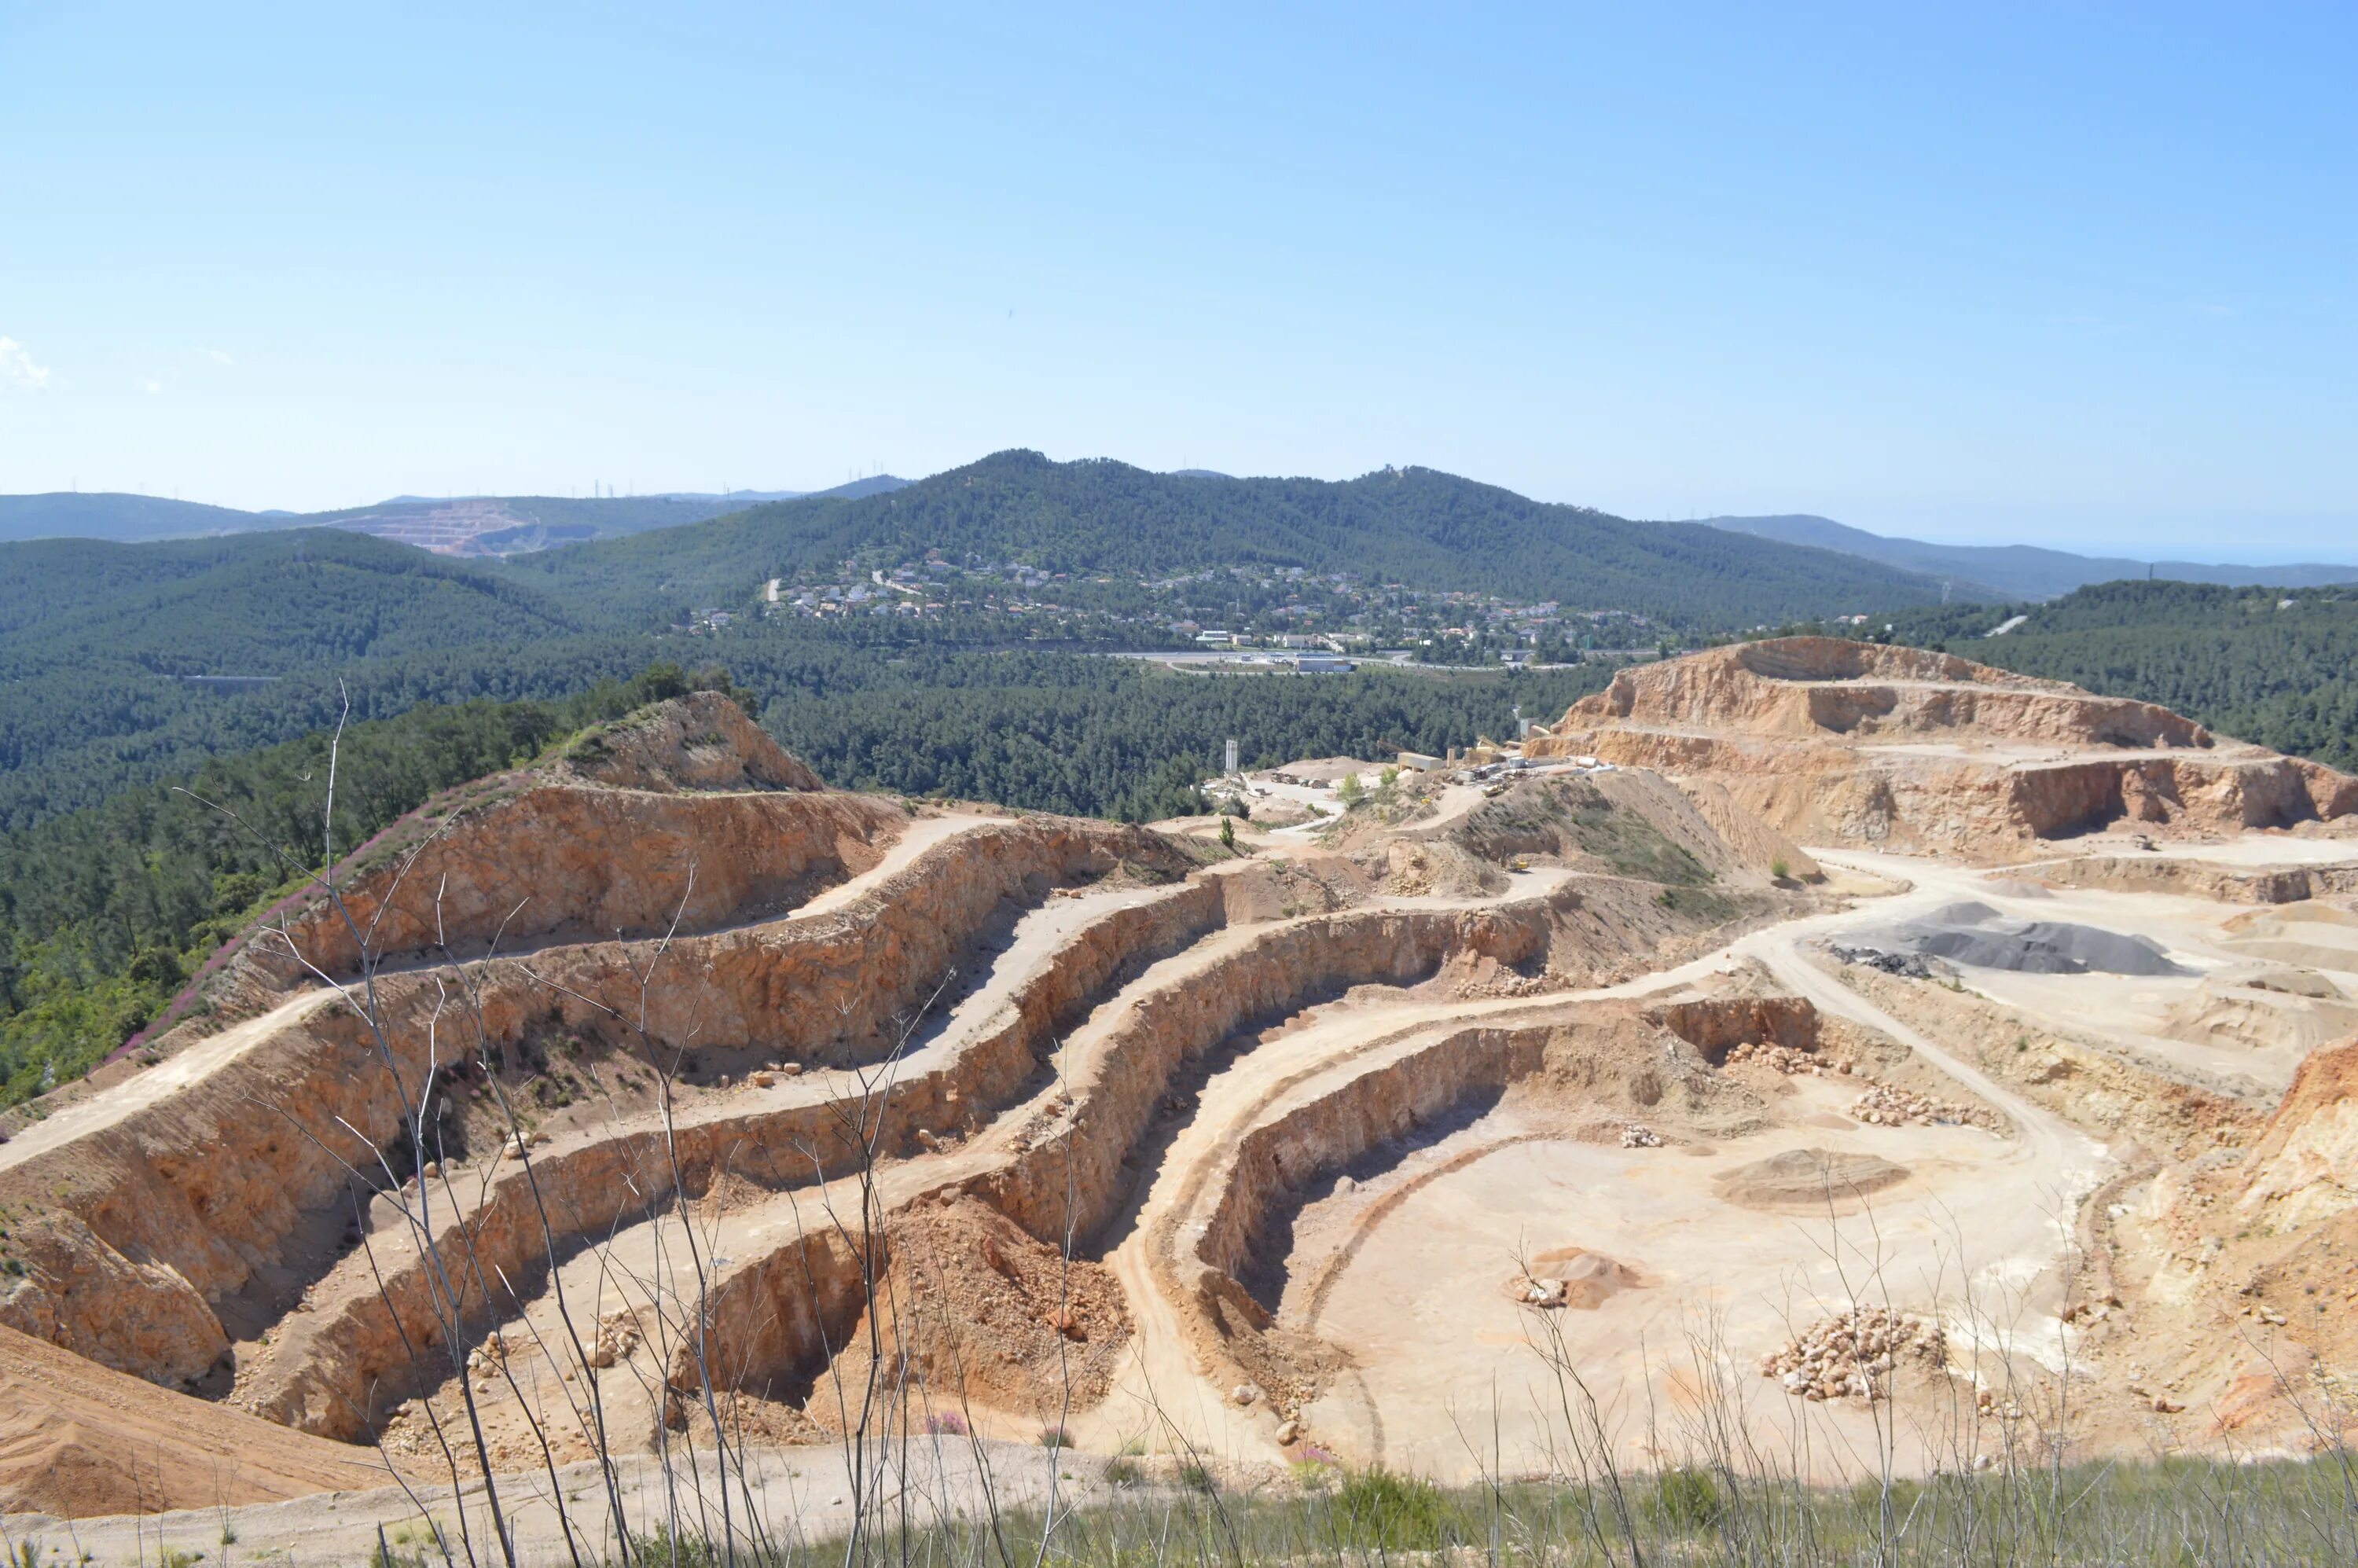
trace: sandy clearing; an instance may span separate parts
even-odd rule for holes
[[[1374,1227],[1335,1281],[1314,1327],[1351,1355],[1357,1367],[1305,1413],[1314,1433],[1358,1457],[1461,1476],[1500,1462],[1509,1470],[1555,1468],[1565,1450],[1558,1389],[1532,1341],[1545,1327],[1505,1292],[1520,1254],[1579,1246],[1636,1268],[1653,1283],[1560,1320],[1574,1365],[1616,1403],[1618,1439],[1633,1461],[1671,1459],[1670,1431],[1647,1429],[1641,1411],[1679,1412],[1693,1385],[1685,1369],[1698,1342],[1771,1426],[1800,1416],[1782,1390],[1751,1377],[1749,1362],[1806,1323],[1858,1297],[1923,1308],[1946,1303],[1963,1331],[2002,1332],[2044,1350],[2057,1340],[2061,1281],[2053,1275],[2078,1201],[2107,1167],[2103,1148],[1844,989],[1799,954],[1802,939],[1889,915],[1880,906],[1755,932],[1683,969],[1697,977],[1733,959],[1754,959],[1826,1013],[1882,1029],[2015,1119],[2019,1135],[2002,1141],[1968,1128],[1868,1129],[1848,1122],[1849,1086],[1796,1081],[1804,1099],[1782,1128],[1722,1144],[1707,1161],[1662,1151],[1626,1151],[1563,1141],[1513,1112],[1494,1113],[1407,1157],[1401,1168],[1343,1202],[1369,1208],[1398,1184],[1413,1189]],[[1739,1162],[1804,1147],[1877,1153],[1909,1165],[1916,1176],[1874,1201],[1875,1220],[1782,1218],[1729,1207],[1711,1188],[1711,1176]],[[1873,1450],[1874,1421],[1860,1409],[1812,1407],[1820,1465],[1839,1475]],[[1945,1434],[1918,1434],[1905,1462],[1916,1468],[1945,1451]],[[1937,871],[1903,900],[1924,904],[1951,896]],[[1317,1230],[1321,1217],[1307,1212],[1296,1234]],[[1962,1308],[1969,1281],[1983,1317]],[[1676,971],[1648,977],[1645,989],[1660,989]]]
[[[1238,1138],[1284,1106],[1474,1021],[1495,1022],[1556,1010],[1562,997],[1434,1001],[1418,1000],[1406,989],[1362,987],[1347,1000],[1305,1009],[1259,1032],[1259,1044],[1233,1052],[1206,1080],[1193,1110],[1157,1154],[1151,1181],[1109,1229],[1120,1238],[1106,1258],[1132,1303],[1134,1327],[1131,1359],[1104,1404],[1070,1423],[1083,1445],[1114,1447],[1141,1433],[1160,1446],[1179,1442],[1228,1460],[1280,1460],[1271,1421],[1260,1408],[1238,1408],[1207,1378],[1171,1303],[1159,1252],[1186,1244],[1181,1232],[1213,1164]]]
[[[1457,1433],[1499,1421],[1499,1440],[1541,1468],[1551,1435],[1523,1313],[1500,1289],[1520,1244],[1564,1245],[1538,1230],[1602,1224],[1604,1239],[1634,1250],[1639,1266],[1671,1271],[1640,1304],[1608,1307],[1578,1322],[1581,1366],[1628,1383],[1680,1325],[1715,1315],[1767,1349],[1788,1335],[1796,1303],[1847,1299],[1835,1259],[1789,1222],[1730,1208],[1710,1190],[1709,1176],[1745,1159],[1811,1146],[1889,1153],[1926,1173],[1877,1206],[1891,1237],[1882,1277],[1895,1292],[1941,1279],[2005,1294],[2014,1329],[2051,1340],[2057,1282],[2048,1276],[2067,1235],[2058,1223],[2105,1167],[2102,1148],[1851,993],[1801,956],[1801,943],[1954,902],[1978,870],[1881,856],[1872,869],[1914,881],[1909,893],[1754,933],[1690,963],[1613,987],[1487,1003],[1373,1002],[1367,994],[1297,1014],[1209,1075],[1196,1108],[1157,1156],[1152,1179],[1108,1260],[1130,1295],[1137,1331],[1130,1367],[1105,1404],[1073,1425],[1092,1448],[1157,1432],[1230,1459],[1278,1456],[1264,1412],[1237,1408],[1200,1368],[1152,1264],[1158,1235],[1183,1218],[1194,1185],[1222,1148],[1293,1099],[1466,1021],[1551,1011],[1582,1000],[1664,993],[1753,959],[1826,1012],[1883,1029],[2014,1118],[2022,1135],[2004,1141],[1967,1128],[1866,1130],[1843,1118],[1852,1089],[1807,1084],[1816,1121],[1736,1141],[1710,1162],[1570,1143],[1498,1111],[1410,1156],[1396,1173],[1361,1191],[1361,1204],[1403,1181],[1421,1184],[1368,1238],[1337,1279],[1330,1310],[1314,1325],[1358,1362],[1308,1414],[1314,1433],[1357,1454],[1459,1475],[1478,1467]],[[1832,1454],[1871,1436],[1871,1422],[1834,1411]],[[1499,1409],[1468,1399],[1467,1390],[1497,1390]],[[1784,1395],[1771,1388],[1767,1408],[1783,1416]],[[1463,1159],[1464,1168],[1427,1180],[1432,1170]]]

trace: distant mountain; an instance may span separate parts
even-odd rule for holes
[[[1580,507],[1536,502],[1500,488],[1427,469],[1388,469],[1347,481],[1170,476],[1105,459],[1057,463],[1034,451],[1012,450],[882,493],[854,499],[815,497],[763,505],[709,522],[522,558],[515,564],[607,607],[673,614],[678,602],[730,603],[764,579],[837,564],[863,550],[883,548],[912,561],[936,548],[957,561],[1023,562],[1051,572],[1151,576],[1243,565],[1284,566],[1389,580],[1421,589],[1494,593],[1586,610],[1631,610],[1682,625],[1723,626],[1939,602],[1937,580],[1856,557],[1684,524],[1633,521]]]
[[[71,492],[0,496],[0,542],[55,537],[75,537],[135,542],[244,530],[265,525],[254,514],[195,503],[127,493]]]
[[[877,475],[850,481],[841,485],[810,493],[810,498],[831,498],[856,500],[874,495],[889,493],[907,487],[913,482],[892,475]]]
[[[2311,587],[2358,582],[2358,565],[2302,564],[2255,567],[2114,557],[2093,557],[2031,546],[1952,546],[1877,535],[1813,514],[1723,516],[1701,520],[1708,526],[1789,544],[1812,546],[1953,581],[1952,592],[1962,596],[1979,585],[1994,591],[1985,596],[2007,600],[2053,599],[2090,584],[2144,578],[2239,587]]]
[[[676,492],[631,497],[427,497],[404,494],[367,506],[300,514],[276,509],[254,512],[127,493],[93,492],[0,496],[0,542],[69,537],[131,543],[291,527],[331,526],[388,538],[449,555],[511,555],[697,522],[773,501],[823,497],[855,499],[892,492],[909,481],[881,474],[818,492]]]

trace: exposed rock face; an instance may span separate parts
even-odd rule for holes
[[[452,1019],[448,1034],[427,1026],[446,998],[437,975],[385,976],[377,988],[395,1056],[389,1065],[365,1023],[338,1002],[293,1022],[192,1091],[0,1173],[0,1198],[36,1212],[64,1210],[120,1254],[170,1264],[172,1286],[216,1301],[244,1285],[258,1260],[275,1257],[308,1211],[325,1206],[345,1186],[346,1162],[366,1164],[403,1130],[404,1108],[477,1048],[467,1027]],[[985,825],[928,853],[840,912],[677,940],[666,958],[700,983],[656,989],[645,1016],[648,1037],[667,1049],[716,1038],[741,1042],[791,1061],[870,1060],[892,1047],[892,1019],[933,989],[962,941],[1008,896],[1112,869],[1126,853],[1164,853],[1140,830],[1053,817]],[[611,1030],[614,1016],[637,1017],[637,986],[613,944],[588,944],[492,964],[481,973],[478,1005],[488,1045],[503,1046],[552,1016],[581,1031]],[[54,1297],[59,1334],[77,1334],[81,1314],[124,1310],[112,1293]],[[141,1363],[126,1357],[125,1367],[164,1379],[188,1377],[183,1357]]]
[[[979,1201],[1048,1249],[1076,1241],[1084,1252],[1131,1192],[1127,1159],[1165,1111],[1174,1077],[1250,1024],[1367,983],[1415,984],[1466,954],[1531,964],[1561,945],[1589,947],[1589,962],[1643,952],[1670,934],[1638,918],[1587,925],[1590,900],[1621,891],[1573,881],[1546,894],[1475,910],[1345,909],[1225,933],[1145,972],[1067,1040],[1055,1091],[1008,1111],[957,1157],[908,1172],[914,1189],[888,1223],[942,1203]],[[1693,1056],[1696,1085],[1665,1084],[1653,1052],[1574,1048],[1599,1032],[1585,1029],[1437,1029],[1421,1048],[1248,1139],[1204,1183],[1212,1206],[1200,1220],[1214,1252],[1177,1292],[1212,1322],[1257,1333],[1267,1316],[1229,1273],[1274,1205],[1309,1178],[1447,1106],[1516,1085],[1586,1102],[1606,1079],[1628,1081],[1623,1100],[1664,1106],[1714,1093],[1755,1104],[1742,1091],[1719,1089]],[[743,1390],[793,1386],[845,1343],[845,1327],[813,1303],[807,1239],[797,1237],[781,1251],[739,1262],[715,1283],[706,1351]],[[1634,1022],[1637,1011],[1624,1004],[1612,1016]],[[1254,1354],[1228,1344],[1220,1355]]]
[[[1952,849],[1992,860],[2021,859],[2034,842],[2129,822],[2166,831],[2280,826],[2358,812],[2358,778],[2239,743],[2219,741],[2201,727],[2153,704],[2095,697],[2071,686],[2012,675],[1947,655],[1820,637],[1745,643],[1618,673],[1607,689],[1574,704],[1552,733],[1528,745],[1529,755],[1595,755],[1624,765],[1707,776],[1736,804],[1794,838]]]
[[[646,789],[592,781],[576,761],[514,782],[406,853],[357,871],[347,899],[379,951],[447,935],[459,951],[501,930],[539,950],[472,968],[471,1006],[453,1007],[448,974],[382,971],[374,987],[383,1038],[345,1004],[298,992],[306,970],[252,944],[230,971],[222,1011],[263,1012],[256,1040],[184,1091],[138,1103],[66,1142],[0,1153],[0,1190],[29,1271],[10,1283],[0,1320],[160,1383],[184,1383],[206,1373],[228,1345],[215,1309],[273,1267],[308,1220],[346,1196],[352,1168],[370,1169],[408,1132],[405,1122],[483,1058],[551,1025],[611,1038],[628,1019],[645,1044],[676,1051],[717,1039],[795,1064],[868,1061],[894,1047],[896,1017],[935,990],[959,948],[1005,903],[1127,866],[1174,876],[1194,860],[1142,829],[1049,817],[983,823],[917,856],[856,900],[800,919],[775,916],[877,862],[911,820],[894,802],[801,788],[809,776],[728,703],[706,694],[644,713],[594,760]],[[624,1139],[582,1170],[588,1224],[659,1199],[669,1185],[644,1177],[669,1167]],[[521,1189],[492,1197],[479,1218],[492,1252],[526,1270],[543,1250]],[[821,1110],[806,1108],[791,1126],[688,1130],[690,1173],[766,1130],[827,1153]],[[320,971],[349,975],[360,950],[343,920],[316,910],[289,923],[297,945]],[[611,934],[659,932],[680,929],[664,961],[690,984],[659,987],[642,1013],[634,974],[654,954],[616,945]],[[899,1107],[901,1135],[957,1119],[913,1095]],[[785,786],[684,794],[696,780]],[[1028,1040],[1002,1056],[1000,1073],[1029,1071]],[[309,1422],[352,1431],[349,1410]],[[1198,921],[1217,900],[1208,888],[1195,895]]]
[[[503,1162],[479,1194],[462,1184],[439,1192],[435,1243],[446,1257],[466,1257],[460,1288],[468,1314],[493,1308],[468,1281],[534,1281],[547,1265],[550,1241],[562,1251],[665,1206],[682,1183],[691,1195],[704,1192],[719,1172],[771,1190],[841,1173],[854,1163],[861,1139],[885,1158],[917,1152],[923,1137],[968,1131],[1018,1092],[1053,1034],[1079,1003],[1123,967],[1197,936],[1219,915],[1215,890],[1199,882],[1178,886],[1152,903],[1118,911],[1083,928],[1047,968],[939,1061],[914,1058],[878,1108],[865,1115],[848,1115],[845,1097],[857,1087],[817,1078],[729,1109],[680,1118],[673,1129],[573,1136],[534,1152],[531,1165]],[[288,1324],[251,1390],[254,1408],[274,1419],[324,1436],[352,1437],[417,1383],[409,1346],[434,1343],[434,1283],[406,1237],[396,1230],[375,1259],[355,1259],[321,1288],[322,1305]],[[829,1236],[728,1281],[715,1307],[715,1320],[760,1325],[730,1346],[735,1385],[754,1392],[806,1381],[848,1325],[829,1281],[857,1281],[860,1259],[842,1238]],[[940,855],[944,881],[958,869],[955,856]],[[806,1301],[807,1276],[825,1285]],[[847,1297],[854,1319],[865,1303]]]
[[[815,775],[752,725],[733,701],[705,692],[655,706],[595,732],[546,770],[458,795],[388,834],[344,876],[350,923],[315,898],[278,924],[285,932],[248,942],[222,999],[229,1007],[257,1009],[320,971],[341,979],[358,970],[362,936],[382,961],[482,951],[496,939],[505,951],[553,936],[589,939],[658,935],[675,924],[690,932],[777,912],[874,865],[911,820],[902,806],[882,797],[822,791]]]
[[[2337,1045],[2320,1049],[2305,1059],[2246,1161],[2247,1184],[2243,1204],[2282,1230],[2307,1226],[2358,1206],[2358,1037]]]
[[[1926,735],[1951,730],[2028,741],[2136,747],[2209,747],[2212,738],[2201,727],[2154,704],[2093,697],[2077,687],[1974,665],[1953,655],[1828,638],[1790,638],[1750,643],[1620,672],[1606,691],[1576,701],[1555,735],[1613,719],[1711,732],[1814,738],[1832,733]]]
[[[1458,956],[1487,957],[1507,965],[1535,963],[1578,930],[1584,891],[1574,882],[1552,894],[1472,911],[1347,911],[1254,932],[1218,965],[1175,976],[1170,984],[1140,997],[1109,1029],[1107,1048],[1071,1072],[1074,1105],[1040,1115],[1018,1137],[1027,1148],[979,1185],[990,1201],[1043,1240],[1095,1233],[1126,1193],[1120,1164],[1153,1118],[1165,1087],[1181,1063],[1212,1047],[1257,1017],[1281,1016],[1316,998],[1364,983],[1414,984]],[[1634,933],[1604,948],[1628,952],[1639,945]]]
[[[1363,1055],[1281,1091],[1263,1117],[1189,1183],[1184,1206],[1163,1216],[1151,1233],[1150,1260],[1201,1357],[1270,1389],[1303,1393],[1319,1350],[1273,1322],[1272,1304],[1248,1284],[1283,1256],[1292,1219],[1308,1194],[1382,1150],[1474,1108],[1503,1103],[1541,1123],[1639,1109],[1716,1132],[1741,1132],[1760,1125],[1762,1102],[1749,1089],[1709,1070],[1700,1054],[1662,1026],[1659,1016],[1627,1001],[1542,1006],[1495,1023],[1437,1024],[1380,1042]],[[1550,1264],[1537,1305],[1590,1307],[1638,1281],[1633,1271],[1605,1259],[1555,1253],[1534,1262]],[[1305,1288],[1311,1321],[1350,1256],[1347,1249],[1328,1258]],[[1660,1147],[1663,1140],[1638,1123],[1620,1120],[1624,1147]],[[1395,1204],[1422,1180],[1446,1174],[1444,1162],[1385,1200]],[[1520,1301],[1540,1283],[1523,1278],[1512,1288]]]
[[[1813,1051],[1820,1035],[1820,1014],[1808,1001],[1790,996],[1714,998],[1667,1005],[1648,1015],[1695,1047],[1716,1065],[1736,1046],[1772,1044],[1790,1050]]]
[[[47,1222],[16,1227],[15,1254],[26,1272],[0,1282],[0,1325],[78,1354],[103,1366],[166,1383],[192,1384],[214,1368],[230,1348],[227,1337],[207,1302],[171,1264],[146,1256],[128,1256],[98,1238],[87,1226],[70,1215],[56,1215]]]
[[[2279,904],[2358,892],[2358,854],[2347,864],[2258,867],[2224,866],[2190,859],[2138,855],[2086,857],[2022,867],[2021,873],[2061,886],[2170,892],[2229,903]]]

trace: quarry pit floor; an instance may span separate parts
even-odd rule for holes
[[[1864,892],[1847,910],[1754,931],[1705,957],[1623,984],[1481,1008],[1493,1020],[1585,1000],[1666,995],[1752,964],[1822,1011],[1889,1036],[2012,1124],[2004,1137],[1972,1126],[1867,1126],[1853,1115],[1854,1085],[1804,1076],[1773,1128],[1742,1137],[1640,1150],[1603,1146],[1550,1117],[1502,1107],[1401,1148],[1390,1167],[1314,1195],[1294,1218],[1277,1323],[1335,1346],[1348,1365],[1301,1415],[1318,1447],[1340,1458],[1455,1476],[1559,1473],[1571,1463],[1573,1394],[1559,1367],[1593,1390],[1625,1459],[1639,1465],[1678,1462],[1732,1397],[1764,1431],[1791,1433],[1808,1468],[1830,1478],[1874,1470],[1885,1453],[1908,1472],[1954,1462],[1974,1403],[1970,1378],[1905,1411],[1791,1400],[1753,1364],[1814,1321],[1862,1302],[1937,1317],[1985,1386],[2066,1365],[2076,1335],[2057,1317],[2076,1214],[2119,1164],[2111,1149],[1970,1065],[1965,1051],[1844,985],[1823,944],[1872,944],[1909,921],[1968,902],[2021,921],[2067,921],[2154,939],[2185,972],[2164,977],[1956,969],[1956,986],[1996,1003],[2031,1033],[2046,1024],[2100,1041],[2164,1075],[2268,1106],[2305,1054],[2299,1045],[2174,1037],[2163,1031],[2206,984],[2252,968],[2254,908],[2172,893],[2049,887],[1939,857],[1811,847],[1829,872]],[[1279,1458],[1269,1419],[1204,1378],[1144,1257],[1152,1219],[1174,1206],[1205,1153],[1245,1130],[1282,1085],[1414,1025],[1476,1011],[1371,993],[1299,1019],[1207,1078],[1191,1122],[1164,1150],[1135,1227],[1112,1254],[1138,1320],[1132,1365],[1113,1395],[1073,1429],[1092,1448],[1170,1438],[1234,1459]],[[1876,1154],[1907,1167],[1908,1179],[1864,1202],[1746,1208],[1720,1195],[1724,1172],[1801,1149]],[[1582,1253],[1612,1260],[1637,1280],[1589,1308],[1541,1314],[1517,1300],[1516,1282]],[[2255,834],[2212,844],[2169,847],[2172,857],[2244,867],[2348,861],[2350,844]],[[2358,930],[2319,921],[2308,951],[2339,989],[2358,996]]]

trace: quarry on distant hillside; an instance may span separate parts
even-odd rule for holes
[[[588,734],[537,766],[433,804],[349,869],[341,909],[316,899],[240,945],[196,1015],[0,1143],[0,1336],[31,1336],[0,1420],[0,1507],[72,1516],[237,1505],[386,1480],[445,1488],[489,1463],[495,1475],[728,1444],[756,1450],[916,1430],[1249,1468],[1294,1459],[1466,1475],[1468,1404],[1509,1473],[1546,1469],[1565,1441],[1556,1372],[1567,1366],[1618,1411],[1693,1408],[1704,1365],[1743,1421],[1813,1430],[1816,1478],[1843,1479],[1896,1409],[1898,1468],[2168,1447],[2301,1450],[2335,1426],[2297,1398],[2349,1366],[2357,1223],[2358,780],[2214,737],[2172,714],[1904,649],[1789,639],[1630,669],[1481,775],[1366,768],[1356,805],[1324,781],[1240,791],[1255,815],[1139,827],[828,790],[717,694],[683,697]],[[1609,1434],[1630,1465],[1661,1458],[1642,1421]]]

